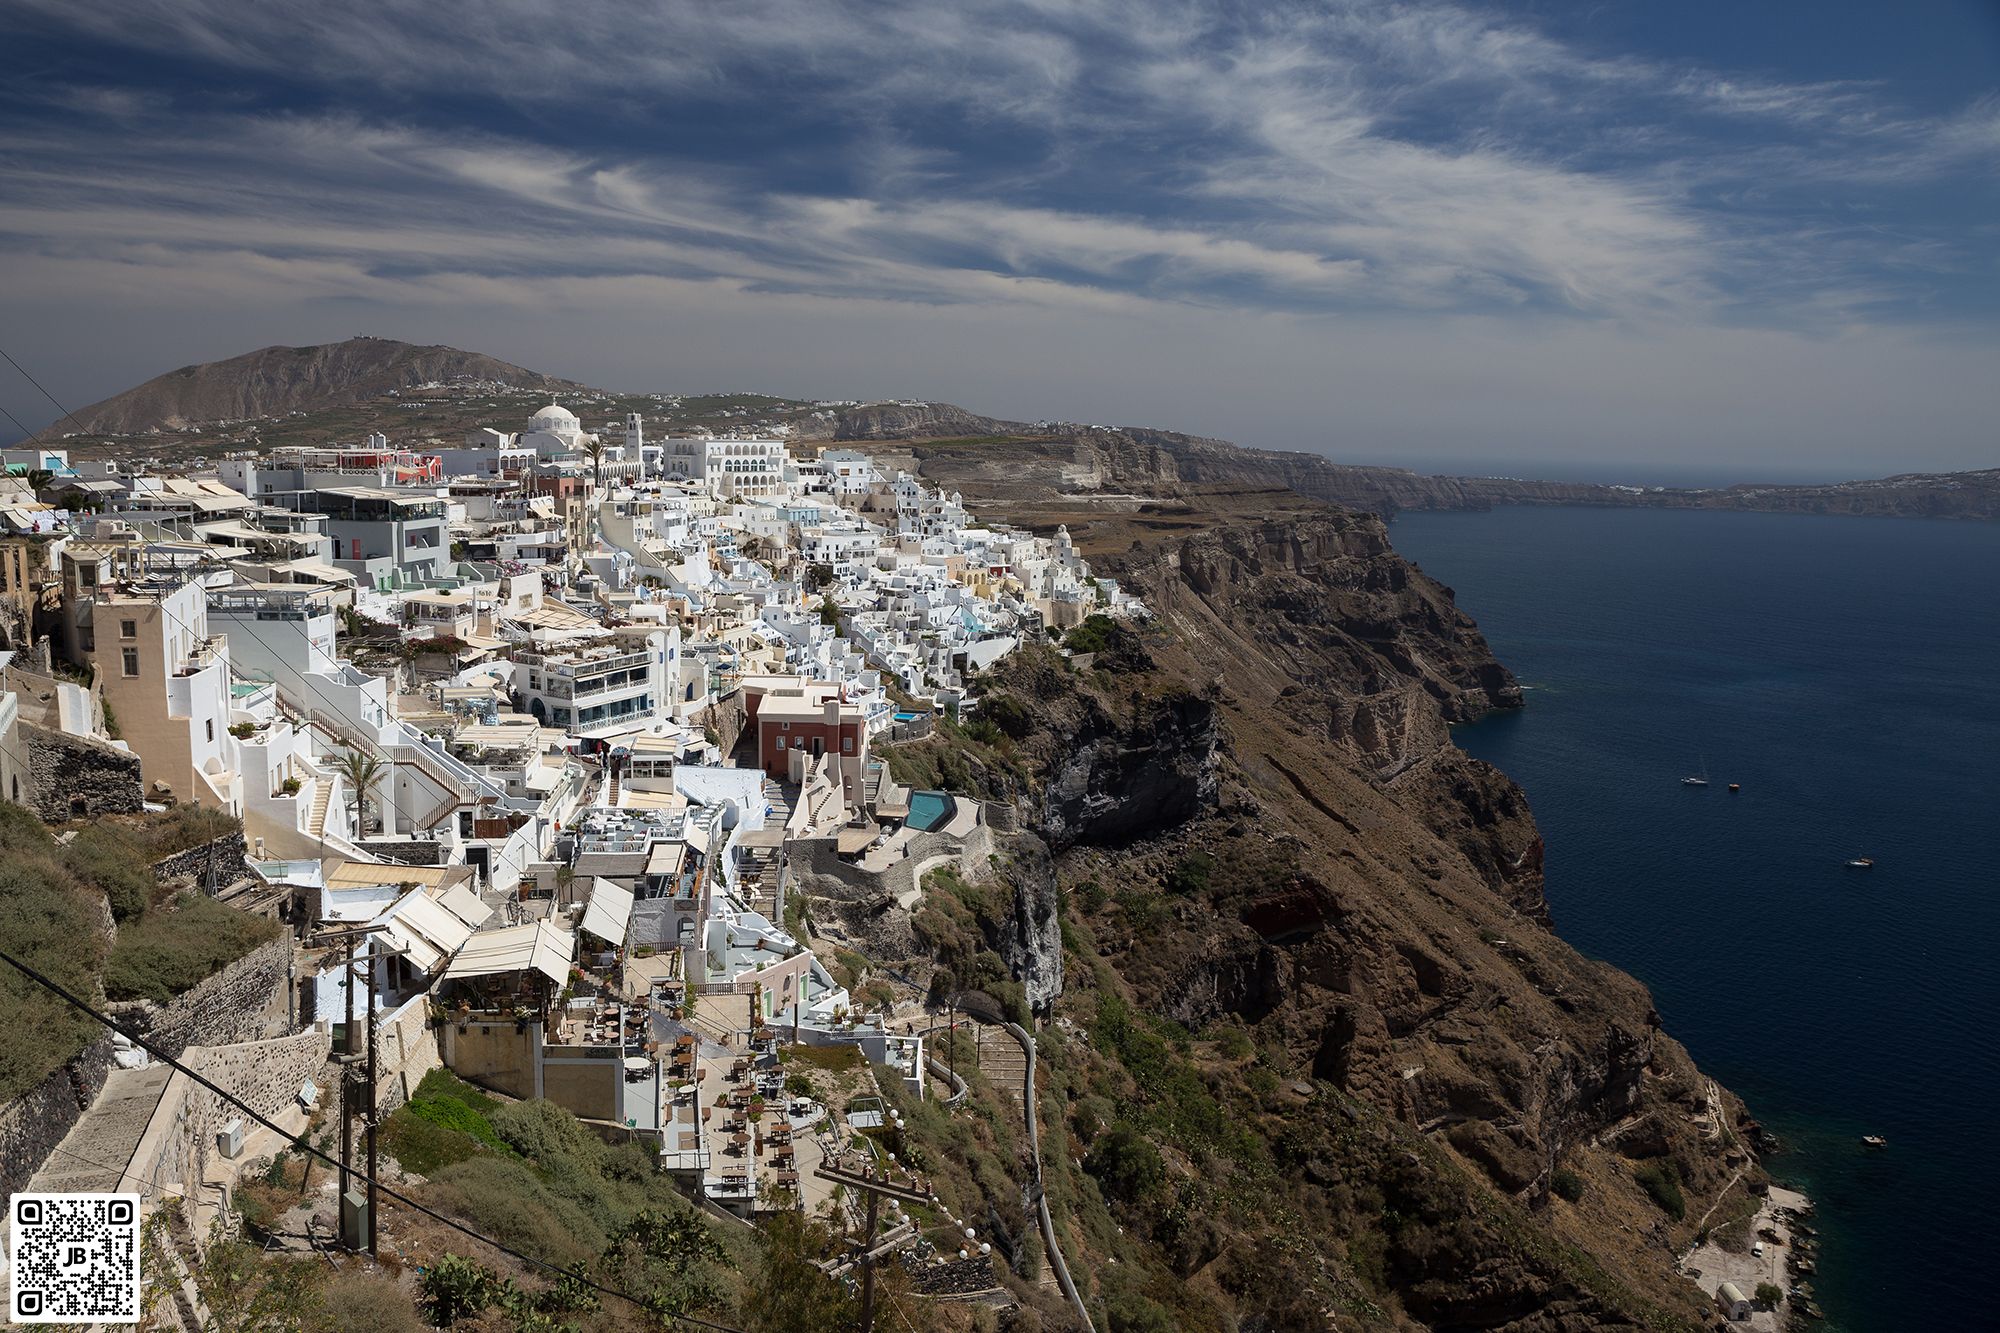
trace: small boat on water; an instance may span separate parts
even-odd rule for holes
[[[1732,793],[1739,793],[1741,789],[1741,783],[1732,782],[1727,785],[1727,790]]]
[[[1864,1146],[1872,1150],[1878,1150],[1886,1148],[1888,1142],[1881,1136],[1875,1135],[1865,1135],[1860,1139]]]
[[[1860,856],[1847,861],[1846,865],[1850,868],[1867,869],[1872,868],[1874,862],[1872,857],[1866,856]]]
[[[1706,787],[1710,784],[1704,755],[1698,776],[1685,776],[1681,781],[1684,786],[1695,787]]]

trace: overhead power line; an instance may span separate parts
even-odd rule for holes
[[[337,1170],[342,1164],[327,1153],[312,1146],[219,1085],[135,1033],[124,1030],[108,1016],[32,966],[1,950],[0,960],[110,1030],[121,1035],[271,1131],[292,1142],[295,1149]],[[646,1301],[620,1289],[607,1286],[556,1263],[526,1253],[423,1204],[364,1172],[350,1171],[392,1199],[468,1237],[481,1242],[521,1262],[576,1281],[598,1293],[624,1301],[649,1312],[654,1308]],[[690,1315],[677,1315],[674,1320],[721,1333],[744,1333],[732,1327]]]

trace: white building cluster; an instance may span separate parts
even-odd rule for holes
[[[561,1051],[602,1039],[603,1022],[577,1024],[578,989],[593,986],[666,1023],[634,1044],[650,1075],[575,1095],[578,1113],[650,1129],[673,1169],[696,1172],[731,1206],[755,1199],[699,1140],[703,1118],[667,1096],[663,1031],[713,1041],[848,1040],[921,1082],[920,1047],[859,1019],[858,1003],[783,922],[792,865],[831,855],[860,874],[889,871],[914,837],[972,836],[977,805],[897,788],[870,743],[959,707],[971,678],[1034,636],[1053,637],[1094,613],[1145,614],[1113,581],[1095,578],[1063,530],[1050,539],[977,521],[960,500],[848,449],[795,459],[784,439],[706,434],[649,439],[637,414],[595,430],[552,403],[517,430],[475,429],[458,448],[407,449],[374,434],[355,447],[284,448],[191,478],[72,469],[60,451],[37,451],[40,491],[13,480],[0,495],[0,594],[6,661],[0,676],[0,781],[11,800],[36,801],[17,728],[69,734],[92,755],[135,754],[149,803],[194,802],[241,816],[254,861],[273,881],[302,887],[301,930],[364,915],[409,938],[395,984],[477,1009],[531,996],[541,1005],[535,1088],[567,1087],[591,1061]],[[502,1078],[468,1023],[449,1060],[468,1078]],[[716,997],[721,1031],[700,1026],[703,997]]]

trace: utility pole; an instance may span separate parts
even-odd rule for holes
[[[354,1006],[356,937],[350,933],[347,942],[347,954],[344,987],[346,1003],[345,1022],[343,1030],[343,1056],[341,1072],[341,1195],[343,1201],[351,1190],[352,1156],[352,1090],[348,1070],[353,1055],[356,1031]]]
[[[875,1268],[880,1261],[897,1250],[916,1233],[915,1223],[907,1220],[878,1238],[880,1200],[885,1197],[916,1206],[931,1207],[937,1202],[934,1195],[911,1187],[894,1184],[871,1169],[859,1172],[824,1164],[814,1171],[815,1177],[862,1191],[867,1197],[866,1223],[862,1236],[847,1242],[854,1257],[831,1268],[831,1275],[840,1276],[858,1265],[861,1271],[861,1333],[872,1333],[875,1301]]]
[[[371,1259],[377,1256],[378,1205],[377,1186],[378,1159],[377,1154],[377,1132],[378,1108],[376,1006],[374,999],[377,969],[380,957],[375,937],[370,934],[368,944],[370,999],[367,1020],[367,1042],[366,1075],[368,1083],[368,1103],[365,1123],[368,1187],[366,1241]]]

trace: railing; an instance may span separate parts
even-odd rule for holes
[[[214,635],[200,640],[191,648],[185,660],[175,674],[181,677],[191,676],[213,664],[218,658],[220,650],[226,642],[226,636]]]

